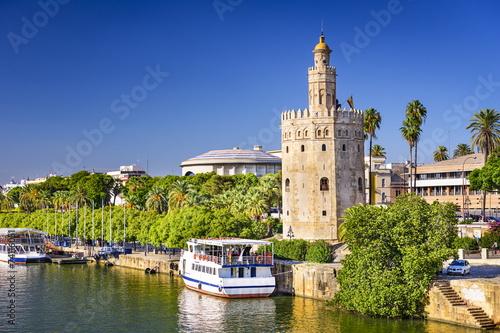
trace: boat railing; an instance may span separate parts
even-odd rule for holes
[[[227,266],[231,266],[250,265],[254,266],[263,265],[273,265],[273,260],[272,255],[261,255],[241,256],[235,255],[230,257],[224,256],[222,261],[222,265]]]

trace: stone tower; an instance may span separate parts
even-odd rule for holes
[[[283,190],[283,235],[285,239],[291,226],[295,238],[314,240],[314,239],[337,240],[338,227],[341,223],[344,210],[354,205],[365,202],[363,114],[362,110],[342,109],[336,104],[336,68],[330,65],[330,50],[322,34],[314,50],[314,67],[308,68],[309,108],[282,112],[282,168]]]

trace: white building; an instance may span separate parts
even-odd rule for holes
[[[6,194],[12,189],[16,187],[23,187],[27,184],[27,180],[23,179],[19,182],[19,183],[14,180],[14,177],[12,177],[11,181],[7,184],[3,185],[1,190],[2,194]]]
[[[277,174],[281,169],[281,158],[279,157],[280,151],[275,151],[271,154],[263,151],[262,146],[254,146],[254,150],[239,149],[238,147],[228,150],[214,150],[189,159],[181,163],[182,175],[192,175],[200,173],[216,172],[219,175],[231,175],[252,173],[259,177],[270,173]]]

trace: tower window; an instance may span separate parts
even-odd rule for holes
[[[329,131],[327,128],[325,131],[325,136],[328,136],[329,135]]]
[[[358,143],[357,149],[359,153],[360,151],[360,145]]]
[[[343,144],[342,149],[344,151],[346,151],[346,146],[347,145]]]
[[[338,136],[341,137],[342,136],[341,131],[342,130],[338,130]]]
[[[305,150],[305,146],[303,145],[301,145],[301,152],[304,152]]]
[[[318,130],[318,137],[321,137],[321,130]]]
[[[384,179],[382,179],[382,187],[385,187],[386,183],[386,180]]]
[[[301,132],[299,130],[297,136],[300,137],[301,136]]]
[[[345,134],[346,132],[346,136],[350,135],[348,134],[348,130],[346,130]]]
[[[326,144],[322,144],[322,151],[326,151]]]
[[[363,191],[363,182],[361,177],[359,177],[358,180],[358,191],[361,192]]]
[[[287,145],[286,147],[286,153],[290,152],[289,151],[289,147]]]
[[[322,213],[323,216],[327,216],[327,214],[326,210],[323,210]]]
[[[289,192],[290,190],[290,180],[287,178],[285,182],[285,192]]]
[[[309,131],[305,130],[304,135],[304,137],[307,137],[308,136],[308,132]]]
[[[328,191],[329,189],[328,178],[324,177],[325,178],[321,178],[320,183],[320,191]]]
[[[386,194],[384,193],[382,193],[382,202],[385,203],[386,201]]]

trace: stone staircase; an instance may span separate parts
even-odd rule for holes
[[[461,298],[454,290],[450,285],[448,280],[438,280],[434,282],[434,285],[445,298],[452,307],[464,307],[469,317],[470,315],[470,322],[475,323],[478,327],[486,329],[495,329],[497,325],[495,324],[483,310],[481,307],[467,305],[466,301]]]

